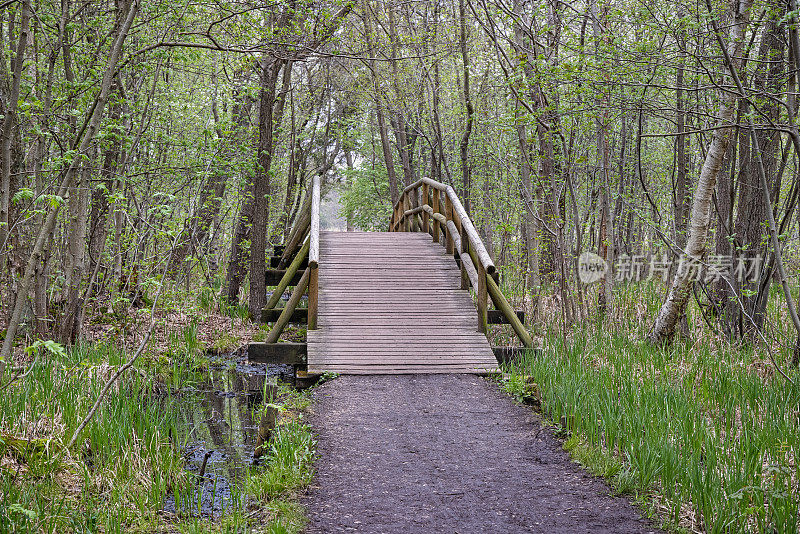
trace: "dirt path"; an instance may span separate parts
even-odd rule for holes
[[[308,532],[337,532],[408,533],[415,532],[480,533],[545,532],[550,533],[607,532],[630,533],[658,532],[627,500],[609,496],[609,487],[580,469],[561,448],[560,442],[538,423],[538,417],[528,408],[517,404],[484,379],[468,375],[407,375],[403,376],[343,376],[318,388],[311,421],[318,438],[317,476],[306,500],[310,517]]]

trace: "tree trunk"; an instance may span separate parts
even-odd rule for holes
[[[7,97],[7,101],[0,103],[4,115],[0,140],[0,282],[6,269],[6,261],[9,242],[11,219],[11,201],[14,192],[12,188],[12,143],[13,129],[17,122],[17,113],[20,96],[20,88],[25,52],[28,39],[28,31],[31,12],[29,0],[21,1],[20,26],[17,43],[16,54],[12,64],[12,80],[10,86],[10,92]]]
[[[733,122],[736,106],[737,98],[734,92],[720,91],[720,104],[716,124],[719,128],[713,131],[711,141],[698,179],[693,198],[686,245],[680,259],[681,263],[672,281],[669,293],[656,318],[648,337],[653,343],[662,344],[671,342],[678,319],[685,309],[689,297],[694,275],[691,263],[700,261],[704,255],[711,214],[711,202],[717,179],[734,128],[730,126]],[[730,28],[730,38],[727,46],[733,69],[737,69],[741,63],[741,53],[752,0],[739,0],[731,11],[730,16],[733,23]]]
[[[754,163],[757,154],[752,154],[749,165],[743,166],[739,186],[739,199],[734,231],[737,254],[748,259],[759,257],[765,260],[770,247],[764,246],[764,225],[767,219],[767,210],[774,207],[767,206],[761,190],[759,170]],[[765,24],[759,51],[759,60],[753,80],[757,93],[778,94],[783,83],[784,57],[784,28],[779,22],[780,15],[776,11]],[[761,290],[762,272],[757,272],[750,278],[734,279],[742,304],[742,309],[738,309],[740,336],[751,341],[756,339],[764,324],[766,300]],[[778,151],[780,143],[780,133],[775,130],[761,130],[758,134],[758,146],[766,174],[772,188],[772,200],[777,206],[781,182],[777,179]],[[761,109],[768,119],[774,122],[778,122],[780,110],[775,100],[765,99]],[[750,147],[749,132],[743,129],[744,136],[748,137],[748,143],[739,151],[755,149]],[[764,286],[767,294],[771,282],[766,280]],[[767,262],[761,261],[762,266]]]
[[[471,167],[468,157],[468,148],[473,125],[474,108],[471,100],[470,89],[470,75],[469,70],[470,66],[467,48],[466,12],[464,0],[459,0],[460,30],[459,29],[460,49],[462,58],[463,76],[463,94],[465,106],[465,129],[459,145],[462,170],[462,198],[464,202],[464,207],[467,213],[471,216],[471,203],[470,199],[471,183]]]
[[[89,184],[91,176],[91,166],[87,160],[80,173],[80,177],[75,186],[69,193],[70,230],[68,230],[68,237],[65,274],[66,278],[61,300],[63,305],[60,321],[58,323],[58,331],[57,340],[66,345],[70,345],[75,342],[80,331],[80,313],[83,307],[80,292],[86,268],[86,257],[87,213],[89,193]]]
[[[250,281],[249,310],[252,317],[258,318],[266,301],[265,271],[266,267],[266,242],[269,218],[269,203],[271,192],[270,173],[275,143],[274,134],[278,118],[273,115],[275,109],[277,81],[284,61],[271,57],[264,57],[262,63],[259,124],[258,163],[253,183],[253,205],[250,260]]]
[[[86,153],[98,130],[122,51],[124,42],[138,9],[138,2],[134,0],[119,11],[121,18],[118,22],[110,49],[108,61],[94,105],[90,110],[82,136],[75,146],[79,154]],[[11,355],[13,344],[33,277],[46,245],[53,233],[60,205],[51,208],[39,232],[26,266],[20,286],[19,295],[10,319],[0,354],[0,376],[2,376]],[[82,158],[75,157],[63,174],[63,178],[56,194],[63,198],[68,190],[73,184],[77,167]]]
[[[375,105],[376,116],[381,143],[382,151],[387,172],[391,201],[393,206],[399,199],[399,192],[397,179],[387,131],[387,127],[383,109],[380,84],[379,85],[377,66],[374,58],[376,53],[373,41],[371,11],[368,0],[364,0],[364,27],[370,59],[369,63],[373,84],[373,94]]]

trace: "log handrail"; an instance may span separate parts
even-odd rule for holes
[[[308,283],[308,330],[315,330],[317,325],[318,305],[318,281],[320,225],[320,175],[314,175],[312,182],[310,210],[310,218],[309,257],[308,268],[309,272]]]
[[[497,270],[479,235],[456,193],[451,186],[424,177],[405,188],[394,206],[389,227],[390,231],[416,231],[417,229],[430,233],[436,242],[440,241],[440,232],[444,237],[444,243],[446,250],[460,260],[462,276],[462,289],[467,289],[470,285],[476,290],[480,332],[487,333],[487,299],[491,299],[497,309],[501,311],[513,328],[517,336],[525,347],[533,347],[532,338],[499,288]]]

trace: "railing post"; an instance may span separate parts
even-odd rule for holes
[[[404,192],[403,197],[402,206],[401,208],[403,212],[402,217],[403,217],[404,231],[409,233],[410,229],[410,217],[405,216],[405,211],[410,210],[410,198],[408,194]]]
[[[440,197],[438,188],[434,188],[432,192],[432,196],[433,208],[434,214],[440,214]],[[432,225],[432,237],[434,242],[438,243],[440,238],[439,239],[440,232],[439,234],[440,225],[439,221],[434,218]]]
[[[317,174],[313,179],[312,184],[311,215],[309,244],[308,285],[308,329],[312,330],[316,329],[318,306],[318,277],[319,255],[319,230],[320,222],[319,218],[321,186],[320,182],[320,178]]]
[[[456,224],[456,228],[459,228],[460,224],[456,222],[453,216],[453,208],[452,203],[449,198],[445,196],[446,216],[446,220],[452,221]],[[448,230],[445,246],[447,254],[454,254],[454,242],[453,237]]]
[[[477,261],[478,287],[476,288],[477,298],[477,304],[479,324],[479,331],[485,334],[487,330],[488,317],[487,304],[487,273],[481,261]]]
[[[424,205],[428,204],[429,192],[429,185],[425,182],[422,189],[422,201],[420,205]],[[422,216],[423,222],[423,226],[422,231],[430,233],[429,215],[427,211],[423,211]]]
[[[470,283],[468,274],[465,265],[465,261],[469,256],[469,239],[461,220],[457,218],[456,226],[459,232],[461,239],[461,251],[459,251],[459,255],[461,267],[461,289],[469,289]]]
[[[318,273],[319,269],[316,267],[309,267],[308,288],[308,303],[307,326],[308,330],[314,330],[317,328],[318,306]]]

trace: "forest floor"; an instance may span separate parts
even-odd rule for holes
[[[431,532],[469,533],[474,532],[592,532],[639,533],[659,531],[625,498],[612,496],[610,487],[571,461],[561,442],[530,408],[516,403],[488,380],[468,375],[406,375],[398,376],[342,376],[317,388],[310,421],[318,442],[317,475],[304,504],[308,507],[309,532],[375,532],[386,533]]]

